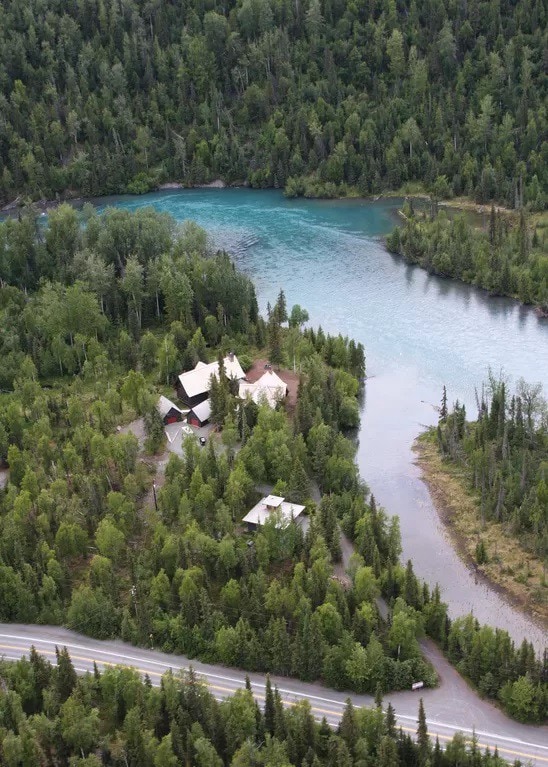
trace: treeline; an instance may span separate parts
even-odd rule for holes
[[[526,547],[543,561],[548,560],[548,412],[541,385],[529,385],[521,380],[513,394],[506,383],[491,376],[488,386],[483,388],[478,400],[478,417],[476,422],[467,422],[464,408],[457,403],[452,412],[443,414],[438,427],[438,442],[443,455],[464,467],[470,488],[477,496],[481,521],[492,520],[500,523]],[[487,558],[490,554],[484,551],[483,556]]]
[[[470,615],[453,621],[448,635],[445,649],[448,657],[460,672],[474,683],[482,695],[499,701],[509,715],[521,721],[543,722],[548,716],[548,649],[545,649],[542,662],[535,658],[533,646],[524,641],[518,650],[514,647],[507,632],[481,625]]]
[[[85,3],[36,0],[23,4],[10,0],[3,3],[0,32],[0,197],[51,197],[68,189],[87,195],[146,191],[166,179],[198,184],[219,177],[258,186],[287,186],[288,194],[341,195],[350,189],[366,195],[417,181],[438,195],[467,194],[482,202],[495,198],[506,205],[545,208],[548,183],[545,57],[547,18],[543,0],[471,0],[467,3],[369,0],[357,5],[329,0],[311,0],[295,4],[279,0],[242,0],[204,5],[190,0],[183,7],[167,2],[152,5],[135,0],[120,5],[91,0]]]
[[[0,353],[3,363],[0,370],[0,388],[11,388],[25,356],[30,356],[40,377],[80,373],[115,362],[125,371],[140,365],[145,374],[158,367],[161,380],[170,384],[174,374],[193,367],[199,359],[207,360],[207,347],[265,344],[266,328],[258,313],[254,287],[249,279],[236,270],[225,253],[210,254],[205,232],[189,221],[178,228],[172,218],[149,209],[130,212],[111,209],[100,215],[88,204],[81,215],[67,204],[50,213],[45,227],[33,208],[27,209],[17,218],[0,223]],[[160,326],[166,328],[163,338],[156,332]]]
[[[459,733],[443,748],[429,735],[424,708],[420,700],[416,738],[398,728],[394,709],[389,703],[385,714],[379,697],[375,708],[354,708],[349,700],[336,730],[324,719],[318,724],[307,700],[285,708],[278,690],[267,678],[263,705],[259,705],[248,684],[220,703],[191,670],[178,675],[164,674],[159,687],[153,687],[147,677],[143,681],[136,670],[118,667],[77,677],[66,648],[57,651],[57,665],[53,666],[33,648],[28,659],[0,665],[0,759],[6,767],[171,767],[188,763],[198,767],[291,767],[412,767],[430,764],[434,767],[501,767],[505,762],[495,753],[482,753],[475,738],[470,742]]]
[[[407,218],[403,227],[396,227],[387,238],[387,246],[390,251],[402,255],[407,262],[419,265],[431,273],[446,277],[453,277],[482,288],[493,294],[514,297],[525,303],[537,305],[542,313],[548,314],[548,244],[544,230],[534,228],[521,210],[518,224],[512,227],[507,218],[503,217],[492,208],[487,232],[479,231],[467,223],[464,215],[449,219],[445,213],[441,212],[431,219],[415,215],[412,206],[407,205],[404,210]]]

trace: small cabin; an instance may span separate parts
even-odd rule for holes
[[[206,399],[189,410],[187,417],[188,424],[199,428],[208,424],[211,416],[211,404],[209,399]]]
[[[305,509],[304,505],[295,504],[288,501],[283,497],[272,495],[268,495],[260,500],[248,513],[241,521],[246,524],[248,532],[254,532],[269,519],[276,518],[276,527],[285,527],[296,520],[302,513]]]
[[[166,397],[162,395],[159,399],[157,408],[165,425],[182,421],[184,415],[187,411],[182,410],[170,400]]]

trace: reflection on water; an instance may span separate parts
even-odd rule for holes
[[[283,286],[289,306],[297,302],[308,309],[312,322],[329,331],[351,336],[365,343],[369,376],[358,450],[360,472],[382,504],[401,517],[405,557],[413,558],[418,573],[432,583],[439,582],[453,615],[472,609],[479,619],[508,628],[519,641],[527,633],[541,646],[543,636],[472,579],[445,539],[428,494],[413,463],[412,441],[425,424],[433,424],[444,383],[450,399],[464,402],[470,415],[475,416],[474,391],[486,377],[488,369],[503,370],[514,383],[521,376],[548,386],[548,322],[540,321],[532,311],[504,298],[489,298],[486,293],[450,280],[437,278],[387,253],[380,239],[391,229],[399,202],[393,199],[379,202],[286,200],[279,192],[240,190],[190,190],[114,200],[120,206],[133,209],[149,203],[181,220],[194,219],[208,230],[217,245],[231,251],[237,264],[255,280],[261,307],[274,300]]]

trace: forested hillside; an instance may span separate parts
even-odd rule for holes
[[[210,3],[131,0],[5,0],[0,11],[0,198],[50,197],[69,188],[84,195],[147,190],[161,181],[206,182],[217,177],[264,186],[288,186],[289,194],[342,194],[349,184],[365,195],[418,180],[438,196],[468,194],[483,202],[492,198],[511,206],[524,203],[539,210],[546,205],[548,158],[546,99],[546,4],[540,0],[361,0],[353,4],[337,0],[247,0]]]

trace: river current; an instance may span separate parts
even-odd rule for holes
[[[404,560],[413,559],[416,573],[433,585],[438,582],[453,617],[472,611],[479,621],[506,628],[518,642],[526,635],[539,649],[547,644],[547,634],[475,578],[452,550],[415,463],[411,444],[420,431],[437,420],[436,409],[445,383],[450,401],[465,402],[469,416],[476,417],[475,392],[487,378],[489,368],[515,383],[521,376],[530,382],[541,382],[548,391],[548,321],[538,319],[533,311],[511,300],[489,297],[484,292],[457,282],[434,277],[388,253],[381,240],[396,222],[398,201],[328,201],[286,200],[279,191],[223,190],[206,189],[157,192],[140,197],[119,197],[99,202],[129,209],[150,205],[180,220],[190,219],[207,229],[216,245],[229,251],[239,267],[255,281],[261,310],[284,288],[289,308],[296,302],[308,310],[312,324],[362,340],[366,350],[368,376],[357,457],[361,474],[387,512],[400,515]]]

